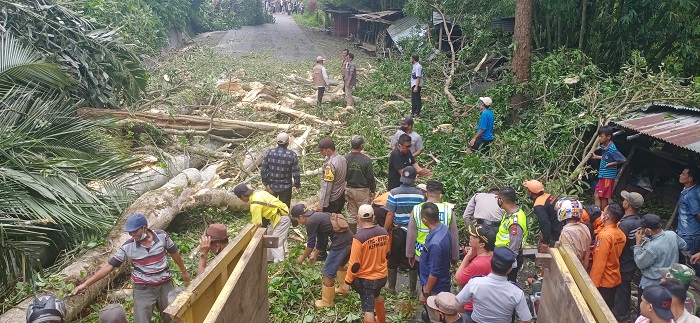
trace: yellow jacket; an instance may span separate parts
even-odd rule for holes
[[[265,191],[255,191],[249,198],[250,210],[252,217],[252,223],[256,225],[262,225],[263,218],[269,220],[274,228],[280,220],[281,216],[286,216],[290,213],[287,205],[282,202],[277,198]]]

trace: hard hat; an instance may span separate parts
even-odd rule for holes
[[[580,219],[583,213],[584,208],[581,202],[575,199],[571,198],[561,198],[555,203],[555,208],[557,212],[558,220],[561,222],[573,218]]]
[[[535,194],[543,193],[544,189],[544,188],[543,184],[539,181],[535,180],[528,180],[530,181],[525,181],[523,184],[529,191]]]

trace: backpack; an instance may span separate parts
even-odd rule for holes
[[[330,219],[334,232],[339,233],[344,232],[349,230],[349,226],[347,220],[344,215],[336,213],[330,213]]]

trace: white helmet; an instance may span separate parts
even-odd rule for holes
[[[583,206],[581,202],[573,198],[561,198],[556,202],[555,207],[559,221],[561,222],[572,218],[581,219],[583,212]]]

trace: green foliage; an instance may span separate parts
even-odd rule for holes
[[[71,78],[77,83],[76,87],[68,92],[71,97],[85,100],[87,105],[95,107],[116,107],[133,101],[140,96],[146,84],[147,72],[142,68],[140,59],[128,48],[116,42],[113,38],[115,30],[96,29],[91,23],[68,9],[46,0],[31,1],[27,0],[12,1],[0,0],[0,7],[6,22],[4,28],[15,36],[22,45],[30,48],[48,62],[55,63]],[[6,19],[9,15],[13,19]]]
[[[325,28],[326,24],[323,14],[322,16],[318,11],[314,12],[309,11],[302,14],[293,14],[292,17],[297,24],[300,25],[318,28]]]

